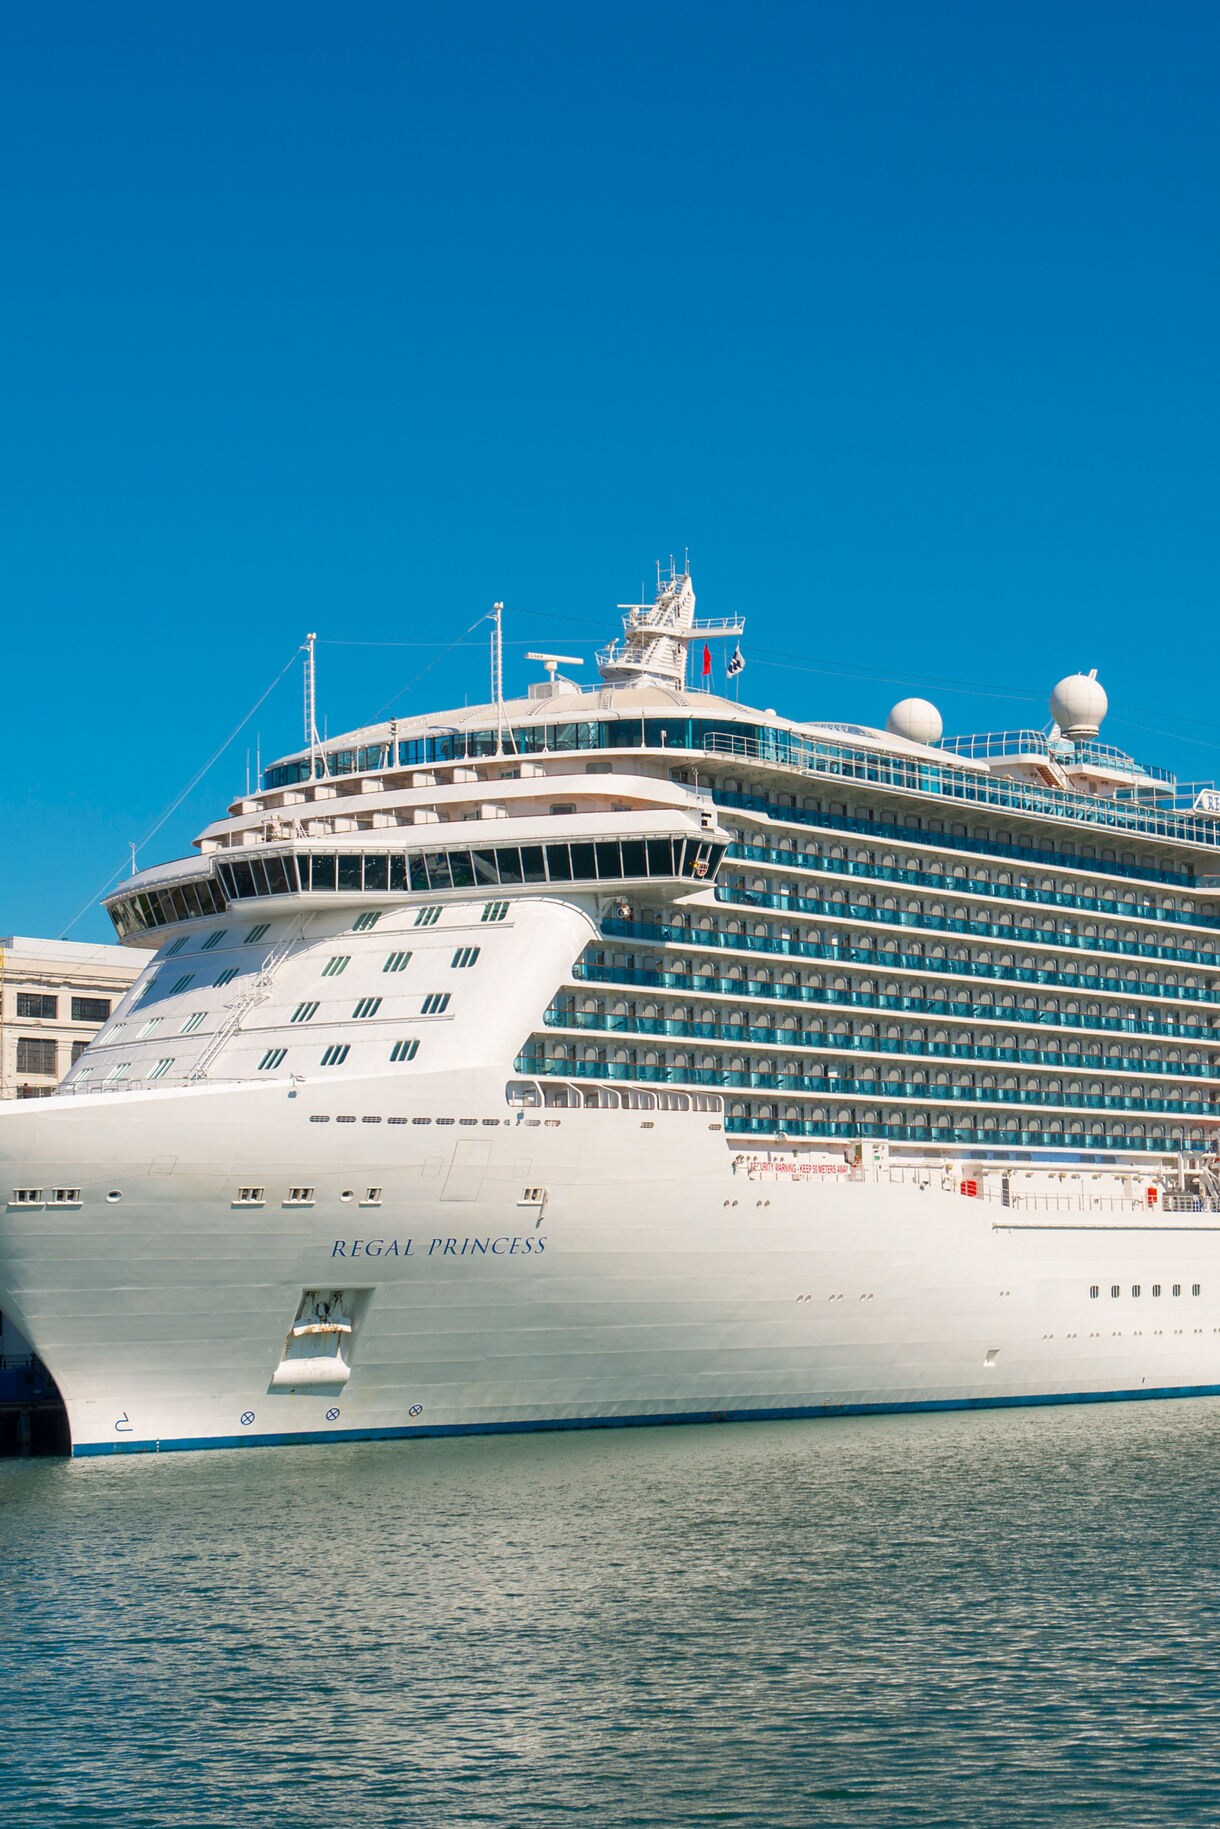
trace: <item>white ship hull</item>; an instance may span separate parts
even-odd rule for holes
[[[305,741],[199,835],[196,854],[134,873],[107,898],[118,935],[147,950],[150,964],[52,1098],[0,1110],[0,1302],[58,1381],[76,1454],[379,1436],[1131,1397],[1220,1391],[1220,827],[1214,806],[1097,738],[1107,701],[1095,677],[1069,676],[1051,695],[1052,728],[942,738],[940,714],[918,699],[896,705],[885,728],[793,721],[684,688],[689,650],[742,632],[739,617],[698,624],[690,576],[671,571],[652,606],[631,604],[592,692],[554,674],[521,699],[493,703],[376,724],[318,743],[310,637]]]
[[[1010,1208],[943,1188],[890,1180],[888,1168],[855,1172],[830,1153],[794,1175],[784,1154],[736,1162],[705,1113],[670,1113],[646,1128],[635,1111],[565,1111],[559,1123],[505,1109],[502,1075],[415,1078],[410,1108],[434,1124],[387,1126],[385,1081],[347,1082],[343,1102],[356,1123],[313,1127],[325,1090],[270,1087],[51,1101],[21,1117],[22,1146],[83,1195],[80,1209],[7,1210],[0,1217],[0,1299],[59,1383],[76,1455],[430,1434],[1193,1394],[1220,1391],[1220,1215],[1160,1214],[1130,1200]],[[335,1290],[359,1313],[340,1378],[300,1388],[274,1381],[304,1292]],[[266,1197],[256,1208],[234,1202],[235,1189],[256,1179]],[[285,1205],[289,1187],[308,1183],[312,1205]]]

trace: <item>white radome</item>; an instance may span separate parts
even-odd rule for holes
[[[1055,686],[1050,699],[1051,716],[1063,734],[1071,738],[1089,738],[1097,735],[1108,709],[1107,695],[1095,676],[1078,673],[1064,678]]]
[[[914,697],[905,699],[894,706],[887,717],[886,728],[889,733],[920,744],[933,745],[939,741],[943,733],[943,720],[937,708],[927,700]]]

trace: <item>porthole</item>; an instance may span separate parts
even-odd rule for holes
[[[350,1202],[354,1197],[354,1191],[349,1189],[341,1192],[340,1197],[341,1201],[346,1202]]]
[[[122,1192],[118,1190],[112,1190],[107,1193],[106,1198],[107,1202],[114,1203],[121,1201],[122,1197]]]

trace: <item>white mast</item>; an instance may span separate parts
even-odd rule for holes
[[[318,740],[316,726],[316,690],[315,655],[316,633],[311,632],[307,636],[305,646],[304,709],[305,740],[310,752],[310,779],[315,779]]]
[[[497,739],[496,753],[499,757],[503,752],[503,663],[502,640],[502,615],[504,606],[501,601],[493,604],[491,648],[491,688],[497,716]]]

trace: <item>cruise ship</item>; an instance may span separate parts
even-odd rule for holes
[[[622,631],[598,656],[599,684],[577,685],[546,655],[524,697],[504,699],[497,646],[490,702],[317,738],[309,647],[304,738],[196,840],[191,856],[140,871],[106,900],[119,939],[148,953],[147,967],[52,1098],[0,1107],[0,1304],[56,1380],[76,1455],[557,1428],[1173,1396],[1220,1391],[1220,962],[1220,799],[1101,741],[1107,696],[1093,674],[1070,675],[1053,690],[1048,727],[945,738],[934,706],[907,698],[877,727],[794,719],[705,690],[713,644],[739,677],[741,620],[697,621],[691,577],[670,567],[653,602],[624,605]]]

